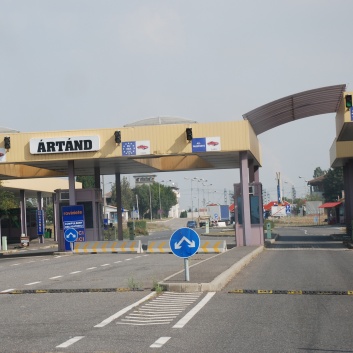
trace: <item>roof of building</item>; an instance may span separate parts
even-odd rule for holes
[[[124,127],[142,126],[155,125],[179,124],[193,123],[197,123],[197,121],[176,117],[152,117],[154,118],[149,118],[141,120],[128,124],[124,125]]]
[[[253,128],[256,135],[258,135],[271,129],[286,123],[300,119],[317,115],[337,112],[342,95],[346,88],[346,84],[341,84],[342,85],[329,86],[302,92],[285,97],[261,106],[243,115],[244,119],[249,121]]]
[[[336,201],[338,202],[328,202],[323,204],[318,207],[320,208],[333,208],[341,204],[343,202],[339,201]]]

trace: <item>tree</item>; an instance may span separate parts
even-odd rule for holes
[[[317,178],[321,176],[326,174],[327,171],[323,170],[319,167],[315,167],[317,168],[314,171],[313,178]]]
[[[90,188],[95,188],[95,181],[93,176],[77,176],[76,179],[77,182],[81,182],[82,183],[82,187],[83,189]]]
[[[135,198],[134,194],[130,187],[130,184],[126,176],[121,181],[121,196],[122,206],[124,209],[131,210],[133,209]],[[112,194],[111,196],[112,204],[116,205],[116,184],[114,183],[111,190]]]
[[[342,197],[342,190],[344,189],[343,174],[343,170],[340,166],[340,168],[329,169],[327,172],[323,181],[324,191],[323,195],[325,199],[325,202],[333,201],[338,199]]]
[[[139,212],[142,217],[151,218],[150,203],[152,206],[152,218],[159,218],[160,216],[159,210],[161,205],[162,217],[167,217],[169,211],[171,207],[177,204],[177,200],[176,196],[171,187],[167,187],[161,184],[157,183],[153,183],[149,185],[143,185],[139,186],[134,189],[134,193],[138,195],[139,205]]]

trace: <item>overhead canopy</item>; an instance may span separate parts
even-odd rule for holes
[[[346,88],[345,84],[330,86],[306,91],[291,95],[274,101],[259,107],[247,113],[243,114],[243,118],[249,121],[257,135],[258,135],[271,129],[295,120],[317,115],[337,112],[342,95]]]
[[[319,206],[319,208],[333,208],[341,204],[343,202],[328,202],[326,203],[325,203]]]
[[[240,153],[245,151],[253,166],[261,166],[261,152],[258,140],[249,122],[244,120],[212,123],[196,123],[183,119],[174,118],[170,121],[166,118],[157,118],[146,122],[120,128],[85,130],[69,130],[53,132],[41,132],[9,134],[11,141],[11,146],[7,151],[4,147],[4,137],[0,136],[0,180],[15,178],[41,178],[68,175],[69,165],[68,161],[73,161],[74,174],[79,176],[96,175],[97,171],[101,175],[167,172],[172,171],[230,169],[240,167]],[[191,130],[192,138],[187,140],[186,129]]]

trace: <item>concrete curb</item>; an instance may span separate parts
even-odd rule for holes
[[[213,280],[209,283],[186,283],[182,282],[176,283],[169,283],[161,282],[159,283],[165,291],[180,292],[197,292],[218,291],[222,290],[227,284],[241,269],[247,265],[264,250],[264,246],[261,246],[256,249],[240,260],[234,264],[228,269],[219,275]]]

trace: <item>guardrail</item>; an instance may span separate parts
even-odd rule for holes
[[[142,248],[141,241],[140,240],[136,241],[97,241],[79,242],[75,242],[73,252],[76,253],[119,253],[123,252],[136,253],[143,253]]]

